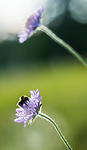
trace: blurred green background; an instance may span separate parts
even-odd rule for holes
[[[79,65],[75,62],[69,61],[69,64],[67,61],[60,64],[54,63],[51,65],[38,64],[37,68],[25,66],[18,68],[12,67],[14,68],[6,70],[2,69],[1,71],[0,78],[0,112],[1,116],[0,123],[0,150],[6,150],[29,149],[31,150],[36,149],[52,149],[50,150],[56,149],[65,150],[66,148],[57,134],[55,130],[50,123],[40,118],[38,118],[33,122],[31,126],[29,124],[25,129],[22,124],[14,123],[15,115],[16,104],[19,97],[25,94],[26,95],[30,96],[29,91],[39,89],[43,98],[42,101],[43,106],[42,111],[54,119],[61,129],[63,133],[71,145],[72,145],[73,149],[77,149],[81,150],[82,149],[87,150],[87,79],[86,81],[87,75],[87,71],[84,67]]]
[[[33,122],[31,126],[29,124],[25,129],[23,124],[14,123],[16,105],[18,101],[20,96],[25,95],[30,96],[30,90],[34,90],[39,89],[42,96],[42,112],[46,114],[52,118],[59,126],[64,135],[71,146],[75,150],[87,150],[87,69],[70,54],[63,48],[50,39],[48,36],[43,33],[42,34],[38,34],[32,37],[22,44],[19,44],[18,41],[17,34],[15,39],[8,40],[8,38],[2,42],[0,42],[0,150],[22,150],[26,149],[33,150],[66,150],[66,148],[61,140],[57,134],[54,128],[50,123],[45,120],[38,118]],[[49,28],[61,38],[73,47],[79,53],[87,60],[87,24],[85,23],[79,22],[71,17],[69,9],[69,2],[70,1],[66,0],[65,10],[63,14],[58,17],[54,18],[49,24]],[[62,9],[63,0],[61,0],[61,7]],[[86,14],[85,9],[84,10],[84,14]],[[56,2],[57,4],[57,0],[53,0]],[[10,35],[11,37],[14,35]],[[54,6],[57,7],[57,5]]]

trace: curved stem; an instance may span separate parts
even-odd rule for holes
[[[62,133],[60,129],[54,121],[55,120],[52,120],[49,116],[45,115],[47,114],[39,113],[39,116],[44,119],[45,119],[51,123],[54,127],[62,140],[68,149],[68,150],[72,150],[71,146],[70,146],[65,138]]]
[[[40,30],[44,32],[49,36],[56,42],[66,49],[67,50],[73,55],[86,67],[87,67],[87,63],[81,55],[76,52],[73,48],[61,39],[55,35],[52,31],[45,26],[43,25],[41,25],[37,28]]]

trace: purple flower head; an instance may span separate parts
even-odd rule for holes
[[[42,13],[44,9],[44,8],[42,5],[38,10],[34,11],[36,12],[34,13],[30,16],[29,17],[26,21],[24,27],[23,31],[18,34],[20,44],[21,43],[22,43],[27,40],[29,36],[33,34],[34,30],[41,25],[40,20]]]
[[[20,107],[16,109],[16,112],[18,113],[15,114],[17,118],[13,121],[19,123],[24,123],[24,127],[26,127],[26,123],[29,119],[29,123],[33,123],[32,122],[37,115],[38,115],[41,110],[41,104],[42,106],[41,102],[42,96],[40,98],[40,92],[38,89],[35,91],[30,91],[31,97],[31,98],[26,97],[28,96],[22,96],[19,101],[17,105]]]

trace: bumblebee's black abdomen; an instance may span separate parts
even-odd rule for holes
[[[20,101],[19,99],[18,106],[19,104],[22,108],[24,103],[25,104],[27,105],[26,102],[30,100],[29,99],[27,96],[21,96]]]

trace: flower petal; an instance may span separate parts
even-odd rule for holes
[[[38,90],[34,91],[30,91],[31,94],[31,98],[28,98],[26,95],[26,99],[24,99],[23,99],[23,95],[20,99],[20,104],[22,101],[22,107],[19,103],[18,106],[20,107],[16,109],[16,112],[18,113],[15,114],[17,118],[13,121],[19,123],[24,123],[24,128],[26,126],[26,122],[29,120],[30,121],[31,120],[32,122],[37,115],[38,115],[39,111],[41,111],[40,106],[41,108],[40,100],[41,102],[42,96],[40,99],[40,91]],[[25,95],[24,97],[25,98]],[[30,100],[27,100],[28,99]]]
[[[32,14],[32,15],[28,17],[24,25],[24,30],[18,34],[19,39],[19,43],[22,43],[27,40],[29,36],[33,34],[35,29],[41,25],[40,20],[42,13],[44,9],[44,8],[42,5],[38,10],[34,11],[36,12]]]

